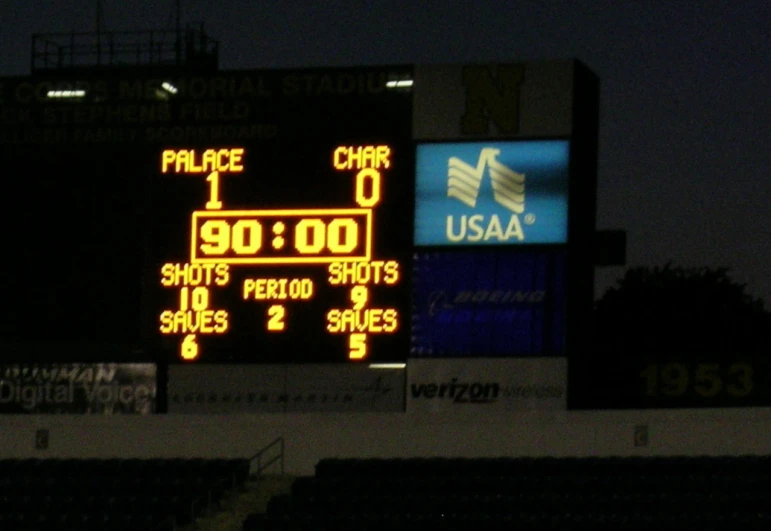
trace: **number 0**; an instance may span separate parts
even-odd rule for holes
[[[254,254],[261,248],[262,242],[262,228],[260,223],[255,220],[239,220],[233,225],[231,247],[235,253],[240,255],[247,254]]]
[[[303,219],[295,226],[295,247],[301,254],[312,254],[320,252],[325,247],[326,241],[326,228],[324,222],[319,219]]]
[[[355,189],[356,197],[356,201],[359,206],[367,208],[372,207],[380,201],[380,173],[373,168],[365,168],[358,172],[356,179],[356,185]],[[368,192],[366,184],[368,180],[370,184]]]
[[[358,240],[358,226],[353,218],[341,218],[331,221],[327,229],[327,248],[333,253],[349,253],[357,246]]]

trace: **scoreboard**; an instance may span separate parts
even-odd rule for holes
[[[163,357],[170,360],[265,361],[403,361],[409,349],[409,294],[405,274],[411,238],[408,222],[398,222],[409,198],[400,195],[399,181],[407,181],[411,157],[389,144],[348,145],[325,142],[318,146],[304,146],[301,155],[292,149],[263,150],[238,147],[195,149],[165,149],[159,152],[155,194],[165,221],[155,225],[158,245],[152,254],[161,259],[152,300],[157,301],[156,322]]]
[[[404,363],[408,357],[565,357],[580,340],[592,301],[591,268],[585,248],[593,232],[596,87],[594,75],[576,61],[565,62],[483,65],[415,65],[299,70],[256,70],[206,73],[103,71],[50,74],[52,79],[18,78],[0,83],[0,97],[7,106],[0,131],[2,158],[40,178],[14,180],[14,197],[31,198],[34,210],[0,212],[0,221],[25,228],[10,236],[20,259],[1,264],[5,290],[17,307],[0,332],[20,342],[39,341],[41,349],[5,356],[8,361],[86,361],[80,345],[92,345],[90,359],[185,364]],[[57,256],[54,273],[46,256]],[[53,242],[47,252],[40,241]]]
[[[499,357],[515,376],[534,358],[567,359],[568,409],[748,406],[769,404],[768,363],[746,353],[649,353],[642,357],[587,355],[592,346],[599,83],[594,73],[577,61],[546,62],[456,65],[410,65],[290,70],[196,71],[155,69],[63,70],[0,80],[0,149],[7,202],[0,214],[7,254],[0,262],[0,286],[7,309],[0,323],[0,362],[34,364],[96,362],[156,363],[161,384],[187,374],[195,391],[201,380],[194,376],[222,363],[218,387],[240,378],[248,396],[259,374],[265,389],[278,382],[310,400],[323,371],[338,390],[345,386],[373,393],[367,364],[408,361],[442,374],[448,358],[467,358],[471,382],[487,359]],[[264,363],[285,367],[268,377]],[[404,402],[396,397],[389,407],[401,409]]]

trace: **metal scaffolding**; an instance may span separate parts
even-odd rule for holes
[[[32,47],[31,71],[102,67],[155,66],[187,67],[209,69],[216,69],[218,65],[218,42],[208,36],[201,24],[196,27],[177,28],[172,30],[88,32],[74,33],[36,34],[32,37]]]

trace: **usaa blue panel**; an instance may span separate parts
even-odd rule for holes
[[[413,289],[412,357],[493,357],[560,356],[565,354],[565,315],[566,257],[563,251],[535,252],[421,252],[416,254],[414,264]]]
[[[417,145],[416,164],[416,199],[414,243],[419,246],[447,246],[537,244],[561,244],[567,242],[568,205],[569,142],[564,140],[540,141],[480,142],[460,143],[427,143]]]

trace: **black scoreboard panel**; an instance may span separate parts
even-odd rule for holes
[[[163,360],[174,362],[231,362],[262,363],[381,361],[404,360],[409,350],[409,277],[411,253],[414,156],[411,141],[411,99],[403,93],[320,97],[285,98],[258,110],[260,121],[277,124],[275,138],[235,144],[202,143],[158,146],[150,185],[153,215],[146,284],[148,342]],[[268,76],[262,79],[267,87],[279,83]]]
[[[409,144],[393,136],[384,143],[354,144],[341,135],[330,134],[328,138],[306,143],[282,143],[234,148],[166,149],[158,154],[158,170],[154,184],[153,269],[155,273],[152,297],[160,351],[167,360],[269,362],[386,361],[404,359],[409,349],[411,219],[405,206],[410,204],[412,157]]]
[[[6,206],[0,210],[0,221],[6,228],[3,239],[7,250],[0,264],[0,285],[7,308],[0,325],[0,336],[3,342],[2,359],[10,361],[119,361],[130,358],[150,360],[150,354],[140,354],[141,273],[144,259],[143,210],[145,158],[143,151],[116,145],[79,147],[51,144],[28,146],[1,145]]]
[[[8,201],[0,216],[13,257],[7,253],[1,267],[2,291],[12,307],[0,327],[4,344],[24,344],[26,348],[2,348],[6,361],[154,360],[167,361],[320,362],[403,358],[409,350],[408,318],[412,196],[411,92],[389,89],[389,79],[411,78],[410,67],[380,67],[371,69],[235,72],[162,84],[153,79],[121,79],[126,73],[97,72],[98,79],[84,79],[83,98],[45,97],[59,81],[27,79],[7,80],[4,89],[8,111],[0,129],[0,148]],[[210,285],[195,275],[219,275]],[[227,332],[221,331],[224,310]]]

